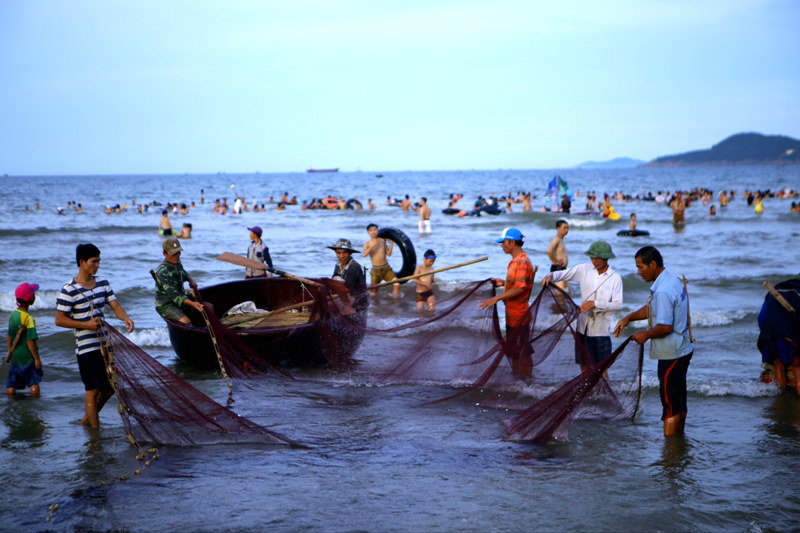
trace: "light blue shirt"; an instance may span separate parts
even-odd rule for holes
[[[650,288],[651,296],[648,307],[648,323],[651,328],[658,324],[672,325],[672,332],[664,337],[650,339],[650,359],[672,360],[693,353],[694,348],[690,340],[688,329],[688,315],[689,307],[688,296],[679,278],[665,269],[657,278]]]

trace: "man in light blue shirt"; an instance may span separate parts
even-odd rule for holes
[[[640,345],[650,339],[650,358],[658,360],[659,391],[663,409],[662,416],[665,437],[683,433],[687,411],[686,400],[686,375],[694,348],[689,335],[689,309],[688,296],[679,278],[665,269],[660,251],[651,246],[646,246],[637,251],[635,258],[638,274],[647,282],[652,282],[650,298],[646,305],[621,319],[613,331],[618,337],[630,321],[648,319],[648,329],[634,334],[632,339]]]

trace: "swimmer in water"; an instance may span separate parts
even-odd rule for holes
[[[678,226],[685,225],[685,212],[686,204],[684,201],[680,192],[677,192],[675,199],[669,204],[673,212],[673,225]]]
[[[162,212],[162,216],[159,225],[159,235],[167,237],[172,236],[173,232],[171,222],[169,219],[168,212],[165,208]]]
[[[371,284],[376,285],[385,281],[393,281],[396,277],[386,257],[391,256],[393,250],[394,242],[378,237],[379,230],[377,224],[368,224],[367,229],[370,239],[364,244],[362,252],[363,257],[369,256],[372,264],[371,275]],[[393,296],[399,299],[399,284],[395,283],[393,286]],[[369,291],[373,298],[377,296],[377,289],[373,289]]]
[[[420,277],[412,280],[416,286],[415,292],[416,298],[416,306],[419,315],[422,315],[426,306],[429,313],[435,313],[435,297],[433,293],[433,285],[436,281],[434,274]],[[427,249],[424,254],[424,259],[423,263],[417,266],[414,273],[416,275],[432,271],[436,258],[436,253],[431,249]]]
[[[568,256],[565,245],[564,240],[569,231],[569,225],[567,221],[562,219],[556,222],[556,235],[551,240],[546,251],[546,253],[551,262],[550,272],[554,272],[566,270],[568,262]],[[561,281],[555,282],[555,284],[562,289],[567,291],[569,286],[569,282]]]
[[[632,232],[636,230],[637,216],[635,213],[631,213],[629,223],[629,230],[632,231]]]

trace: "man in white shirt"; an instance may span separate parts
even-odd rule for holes
[[[610,323],[612,314],[622,309],[623,299],[622,279],[619,274],[609,267],[608,260],[615,257],[610,244],[604,241],[595,241],[586,252],[592,262],[580,264],[566,270],[553,272],[543,278],[542,282],[546,287],[550,282],[575,280],[579,282],[582,302],[579,309],[581,313],[578,318],[577,325],[578,340],[583,346],[584,350],[579,350],[576,341],[576,361],[584,372],[590,365],[599,363],[611,354]]]

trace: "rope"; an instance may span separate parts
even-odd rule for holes
[[[99,318],[102,325],[96,330],[100,344],[100,351],[104,361],[107,377],[112,388],[116,394],[118,380],[113,358],[113,350],[110,335],[106,328],[112,327],[104,319],[102,312]],[[134,437],[123,415],[125,411],[130,412],[119,395],[115,394],[117,401],[117,409],[123,423],[127,439],[138,451],[136,459],[143,462],[143,466],[133,471],[133,475],[139,475],[143,469],[151,465],[153,461],[159,458],[158,448],[154,447],[145,450]],[[93,301],[95,295],[94,289],[90,289],[92,298],[88,298],[73,284],[69,284],[78,291],[90,307],[91,315],[90,320],[95,318],[95,309]],[[118,478],[123,481],[127,480],[130,476],[123,475]]]
[[[191,289],[197,301],[201,303],[202,309],[200,311],[208,330],[219,366],[224,379],[225,379],[228,387],[228,397],[226,402],[226,406],[229,407],[234,403],[233,392],[233,384],[231,379],[225,368],[217,339],[211,325],[210,320],[207,314],[206,305],[203,301],[197,289]]]

